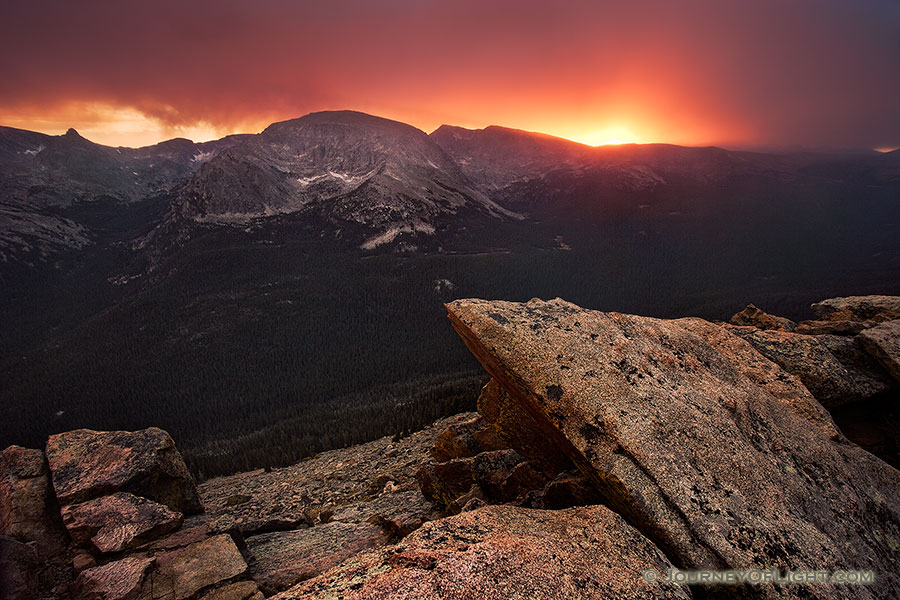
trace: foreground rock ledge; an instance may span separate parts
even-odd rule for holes
[[[683,599],[691,597],[687,589],[646,582],[641,576],[644,569],[664,573],[671,565],[657,548],[619,516],[602,505],[555,511],[526,509],[509,506],[490,506],[449,518],[430,522],[404,539],[401,544],[362,554],[323,574],[274,597],[280,600],[340,598],[366,600],[388,599],[499,600],[532,598],[568,600],[611,598],[626,600],[642,598]]]
[[[559,299],[521,303],[462,299],[447,305],[452,324],[488,372],[526,411],[551,445],[562,449],[593,482],[610,505],[656,543],[681,568],[873,569],[878,576],[874,586],[753,587],[744,591],[757,597],[879,598],[900,596],[900,581],[896,573],[900,553],[900,472],[846,440],[802,383],[722,327],[697,318],[664,320],[586,310]],[[709,588],[710,596],[727,597],[734,589]]]
[[[45,449],[57,498],[62,505],[79,503],[119,491],[124,491],[148,498],[185,514],[202,512],[194,481],[168,432],[153,427],[134,432],[118,431],[105,432],[82,429],[50,436]]]

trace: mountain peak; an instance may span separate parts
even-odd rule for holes
[[[308,113],[304,116],[275,123],[266,128],[263,133],[309,126],[321,126],[334,125],[365,129],[403,131],[410,134],[425,135],[421,130],[402,122],[381,117],[362,112],[350,110],[331,110]]]
[[[198,174],[185,191],[186,214],[203,221],[234,221],[281,214],[307,213],[317,215],[339,228],[349,225],[362,226],[368,231],[364,249],[390,243],[400,234],[433,235],[439,221],[452,218],[460,211],[470,209],[493,216],[517,216],[502,209],[470,184],[458,166],[434,140],[421,130],[403,123],[355,111],[319,111],[294,119],[272,124],[257,136],[212,160]]]

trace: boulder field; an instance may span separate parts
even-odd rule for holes
[[[490,377],[478,400],[478,412],[452,416],[416,433],[325,453],[287,468],[250,471],[196,485],[169,435],[155,427],[135,432],[74,431],[51,436],[43,451],[12,446],[0,453],[0,598],[7,599],[173,600],[515,598],[581,599],[696,598],[900,598],[900,478],[896,432],[868,445],[864,433],[890,423],[900,391],[900,297],[866,296],[830,299],[811,306],[816,319],[795,323],[750,305],[725,324],[690,318],[667,320],[584,309],[561,299],[520,303],[471,299],[447,304],[450,323]],[[769,581],[733,585],[667,582],[666,574],[681,571],[755,570],[785,573],[861,571],[872,574],[867,584]]]

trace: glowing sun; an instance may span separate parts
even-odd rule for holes
[[[639,137],[627,126],[615,124],[603,127],[572,138],[576,141],[593,146],[616,145],[634,143],[640,143]]]

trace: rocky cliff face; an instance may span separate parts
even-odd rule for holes
[[[203,167],[181,196],[181,215],[199,221],[225,223],[283,214],[305,214],[320,217],[340,228],[361,226],[368,234],[362,245],[368,248],[391,242],[401,233],[432,235],[441,217],[468,210],[496,217],[513,216],[471,186],[456,164],[424,132],[405,124],[350,111],[314,113],[294,120],[274,124],[247,142],[223,153]]]
[[[45,258],[65,250],[79,250],[95,241],[91,228],[67,213],[73,206],[96,203],[106,210],[112,205],[127,205],[140,202],[168,192],[184,182],[194,171],[220,151],[237,143],[244,136],[230,136],[213,142],[195,143],[185,139],[175,139],[145,148],[113,148],[90,142],[72,129],[62,136],[53,136],[0,126],[0,263]]]
[[[452,326],[493,378],[480,394],[478,411],[446,419],[410,436],[329,452],[286,468],[213,479],[196,488],[169,436],[156,428],[133,433],[77,431],[51,437],[45,451],[8,447],[0,463],[0,538],[4,598],[202,599],[427,598],[886,598],[900,595],[896,565],[900,559],[900,472],[846,438],[826,408],[864,407],[876,397],[896,398],[899,298],[856,296],[816,304],[817,321],[796,324],[751,307],[735,316],[736,325],[693,319],[666,320],[586,310],[562,300],[517,302],[458,300],[447,305]],[[810,584],[679,585],[661,581],[673,569],[777,569],[791,572],[862,570],[875,575],[868,585]]]

